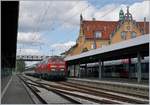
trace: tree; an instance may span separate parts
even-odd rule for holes
[[[18,60],[20,61],[16,61],[16,72],[21,72],[25,71],[25,62],[22,60]]]

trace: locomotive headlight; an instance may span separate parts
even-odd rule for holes
[[[60,71],[64,71],[64,69],[60,69]]]

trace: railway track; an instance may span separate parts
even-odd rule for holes
[[[69,101],[70,101],[71,104],[81,104],[79,101],[75,100],[69,96],[66,95],[57,91],[48,89],[43,85],[39,83],[37,83],[33,81],[28,79],[29,78],[18,76],[24,83],[33,93],[38,99],[39,100],[41,104],[52,104],[47,102],[46,102],[44,98],[39,95],[38,92],[40,92],[37,88],[37,87],[46,89],[51,91],[55,93]]]
[[[37,92],[38,90],[32,86],[31,86],[27,83],[25,79],[24,79],[19,76],[18,76],[24,83],[31,91],[37,98],[41,104],[47,104],[47,103],[42,97],[37,94]]]
[[[42,87],[46,89],[51,91],[55,91],[57,93],[62,93],[66,95],[74,96],[79,98],[79,97],[83,99],[84,99],[97,103],[102,103],[107,104],[114,103],[112,104],[128,103],[143,104],[147,104],[149,101],[147,99],[143,98],[139,98],[127,95],[121,95],[118,93],[110,92],[102,90],[99,89],[99,90],[92,87],[85,86],[87,87],[80,85],[80,86],[76,84],[67,82],[60,82],[56,83],[52,82],[47,83],[34,81],[32,81],[34,80],[27,78],[31,81],[38,84]]]
[[[112,93],[117,93],[121,95],[121,94],[123,95],[132,96],[130,97],[135,97],[143,99],[149,99],[149,97],[148,96],[138,95],[137,95],[130,93],[121,92],[113,90],[106,89],[98,87],[94,87],[90,86],[87,84],[88,85],[76,83],[65,81],[67,82],[61,82],[63,81],[59,82],[59,84],[67,85],[68,86],[75,87],[83,89],[87,88],[88,90],[92,90],[98,92],[98,90],[101,90],[105,92],[109,92],[108,91]]]
[[[49,84],[48,86],[55,88],[60,89],[71,91],[77,91],[75,92],[85,93],[85,95],[88,94],[95,96],[97,96],[112,100],[115,100],[119,102],[131,103],[144,104],[146,101],[147,100],[143,101],[145,99],[137,98],[139,99],[130,96],[130,97],[128,96],[112,93],[100,90],[99,91],[95,89],[91,89],[87,87],[79,86],[75,85],[77,86],[72,86],[66,87],[66,85],[61,85],[63,84],[59,85],[61,84],[57,85],[51,85]],[[47,85],[48,84],[45,84],[43,85]]]
[[[111,102],[110,100],[98,97],[99,98],[95,97],[87,96],[84,94],[80,94],[76,92],[73,92],[75,93],[65,90],[52,87],[49,86],[49,85],[42,83],[40,83],[36,81],[34,81],[30,79],[25,77],[20,77],[23,78],[25,79],[23,80],[27,80],[29,81],[25,83],[32,85],[33,86],[43,87],[41,88],[43,88],[56,93],[63,96],[67,97],[67,99],[71,100],[69,99],[73,100],[74,102],[76,101],[76,104],[83,104],[80,102],[81,100],[88,100],[89,102],[96,103],[103,103],[107,104],[114,103],[115,104],[120,103],[120,102],[112,100]],[[71,98],[70,97],[71,96],[72,98],[72,96],[77,98],[77,97],[82,99],[79,101],[78,101],[74,100]]]

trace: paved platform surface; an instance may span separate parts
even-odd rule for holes
[[[22,81],[15,75],[13,76],[12,77],[12,81],[10,83],[9,88],[8,86],[7,90],[1,100],[1,103],[4,104],[34,104],[33,100],[31,98],[26,89],[22,83]]]
[[[120,78],[122,79],[118,78],[104,78],[100,80],[97,78],[70,78],[68,79],[75,80],[85,81],[94,82],[101,83],[116,84],[127,85],[131,86],[140,87],[144,87],[148,88],[149,86],[149,81],[147,80],[148,81],[143,81],[140,83],[136,82],[138,81],[134,79],[130,80],[132,79],[128,80],[130,79],[126,79]]]
[[[11,77],[12,76],[4,76],[6,77],[1,77],[1,90],[2,92],[9,81]]]

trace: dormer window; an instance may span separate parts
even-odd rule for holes
[[[94,36],[95,34],[95,38],[101,38],[102,36],[102,35],[101,31],[95,31]]]

